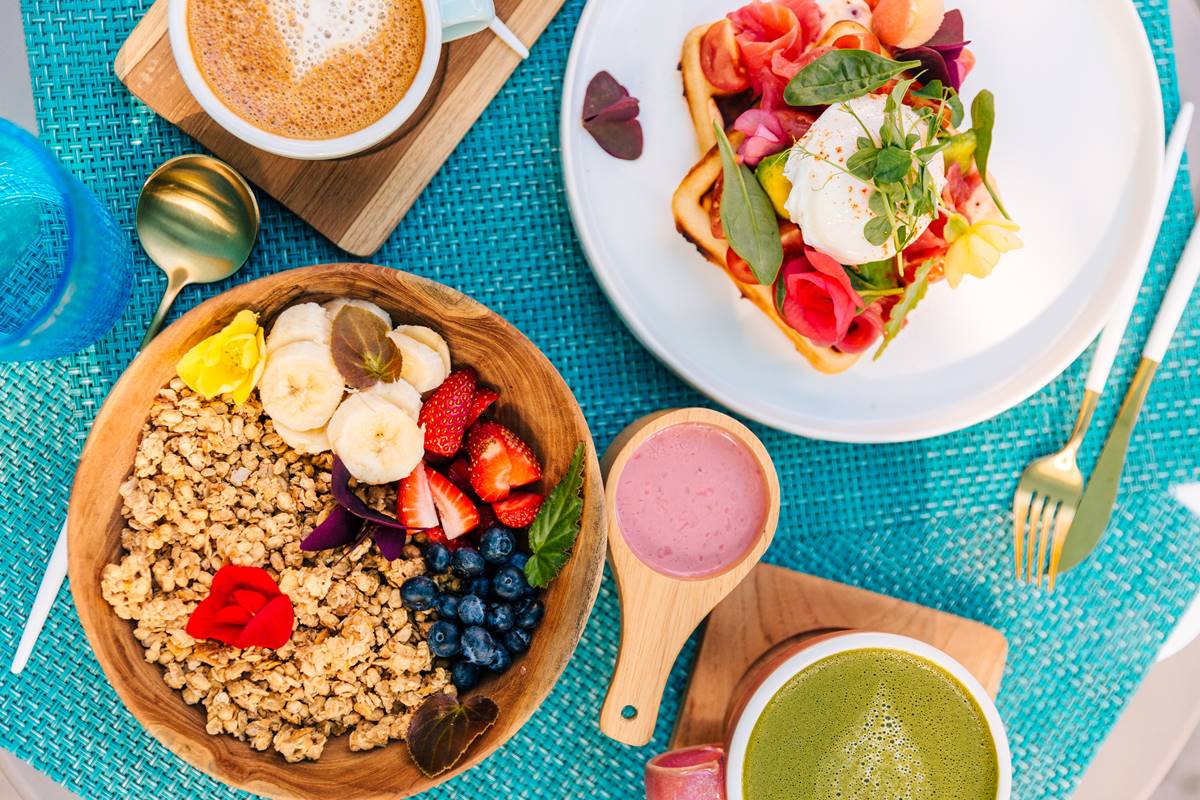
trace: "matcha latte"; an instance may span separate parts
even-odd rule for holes
[[[1001,775],[996,748],[986,717],[968,690],[953,676],[926,658],[898,650],[870,647],[830,655],[795,675],[772,697],[754,725],[746,750],[742,783],[745,800],[826,800],[843,797],[858,800],[996,800]]]

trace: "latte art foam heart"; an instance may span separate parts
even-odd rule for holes
[[[291,138],[319,140],[334,138],[362,130],[395,108],[410,88],[421,64],[425,46],[425,19],[421,0],[189,0],[186,17],[194,60],[207,83],[225,106],[258,129]]]
[[[268,0],[268,5],[275,24],[290,54],[293,75],[299,80],[344,48],[366,48],[380,34],[393,4],[387,0]]]

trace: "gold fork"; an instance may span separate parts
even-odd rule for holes
[[[1031,462],[1022,475],[1013,501],[1014,525],[1014,554],[1017,579],[1041,584],[1046,568],[1046,549],[1050,545],[1049,589],[1053,591],[1063,544],[1083,495],[1084,481],[1077,463],[1077,453],[1093,418],[1100,396],[1099,392],[1088,389],[1085,393],[1075,427],[1066,445],[1058,453]]]
[[[1085,436],[1117,356],[1130,318],[1135,308],[1141,283],[1153,254],[1159,228],[1165,218],[1194,116],[1193,104],[1187,103],[1181,109],[1166,145],[1163,170],[1154,200],[1155,228],[1142,239],[1131,273],[1097,345],[1085,386],[1085,392],[1076,425],[1066,446],[1058,453],[1031,462],[1021,477],[1013,502],[1014,524],[1014,555],[1017,579],[1036,583],[1040,588],[1044,574],[1049,574],[1048,589],[1053,591],[1064,544],[1083,497],[1084,481],[1077,463],[1077,452]],[[1045,560],[1049,545],[1049,564]]]

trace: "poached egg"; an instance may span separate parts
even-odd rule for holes
[[[843,171],[848,160],[858,149],[858,139],[865,135],[864,124],[876,140],[885,120],[886,95],[868,95],[828,107],[792,150],[783,171],[793,186],[784,206],[791,220],[800,227],[807,244],[846,265],[858,265],[889,259],[896,255],[894,239],[890,239],[882,245],[873,245],[866,239],[864,228],[875,215],[869,208],[870,199],[875,190],[871,185]],[[944,158],[939,153],[927,166],[939,195],[946,185]],[[900,106],[905,129],[914,130],[920,118],[909,106]],[[913,240],[932,223],[933,216],[923,216],[916,222]]]

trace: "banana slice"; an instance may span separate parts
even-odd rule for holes
[[[290,306],[278,315],[266,340],[268,354],[297,341],[311,341],[328,346],[331,336],[331,322],[329,317],[321,306],[315,303],[305,303]]]
[[[417,422],[404,411],[391,403],[364,393],[349,396],[337,409],[327,428],[333,451],[342,461],[352,476],[361,482],[371,484],[385,484],[406,478],[424,457],[424,432]]]
[[[392,383],[377,383],[362,393],[366,395],[383,399],[398,407],[410,415],[414,420],[418,419],[422,404],[420,395],[414,387],[402,378]]]
[[[388,336],[396,344],[402,355],[401,377],[408,382],[419,392],[423,394],[438,387],[450,373],[437,351],[409,336],[393,330]]]
[[[345,306],[352,306],[364,309],[378,316],[391,328],[392,322],[387,312],[377,305],[368,301],[345,298],[339,298],[325,303],[323,307],[328,317],[332,321]]]
[[[309,341],[300,341],[287,345],[268,355],[267,364],[259,383],[260,398],[265,411],[274,420],[295,431],[310,431],[323,427],[337,408],[344,393],[344,381],[333,361],[328,346]]]
[[[300,431],[288,427],[272,419],[275,431],[290,448],[302,454],[319,454],[330,450],[331,446],[325,428],[319,428],[314,430]]]
[[[438,353],[442,360],[447,374],[451,371],[451,356],[447,342],[441,335],[429,327],[414,325],[403,325],[396,328],[396,333],[405,335],[433,349]]]

